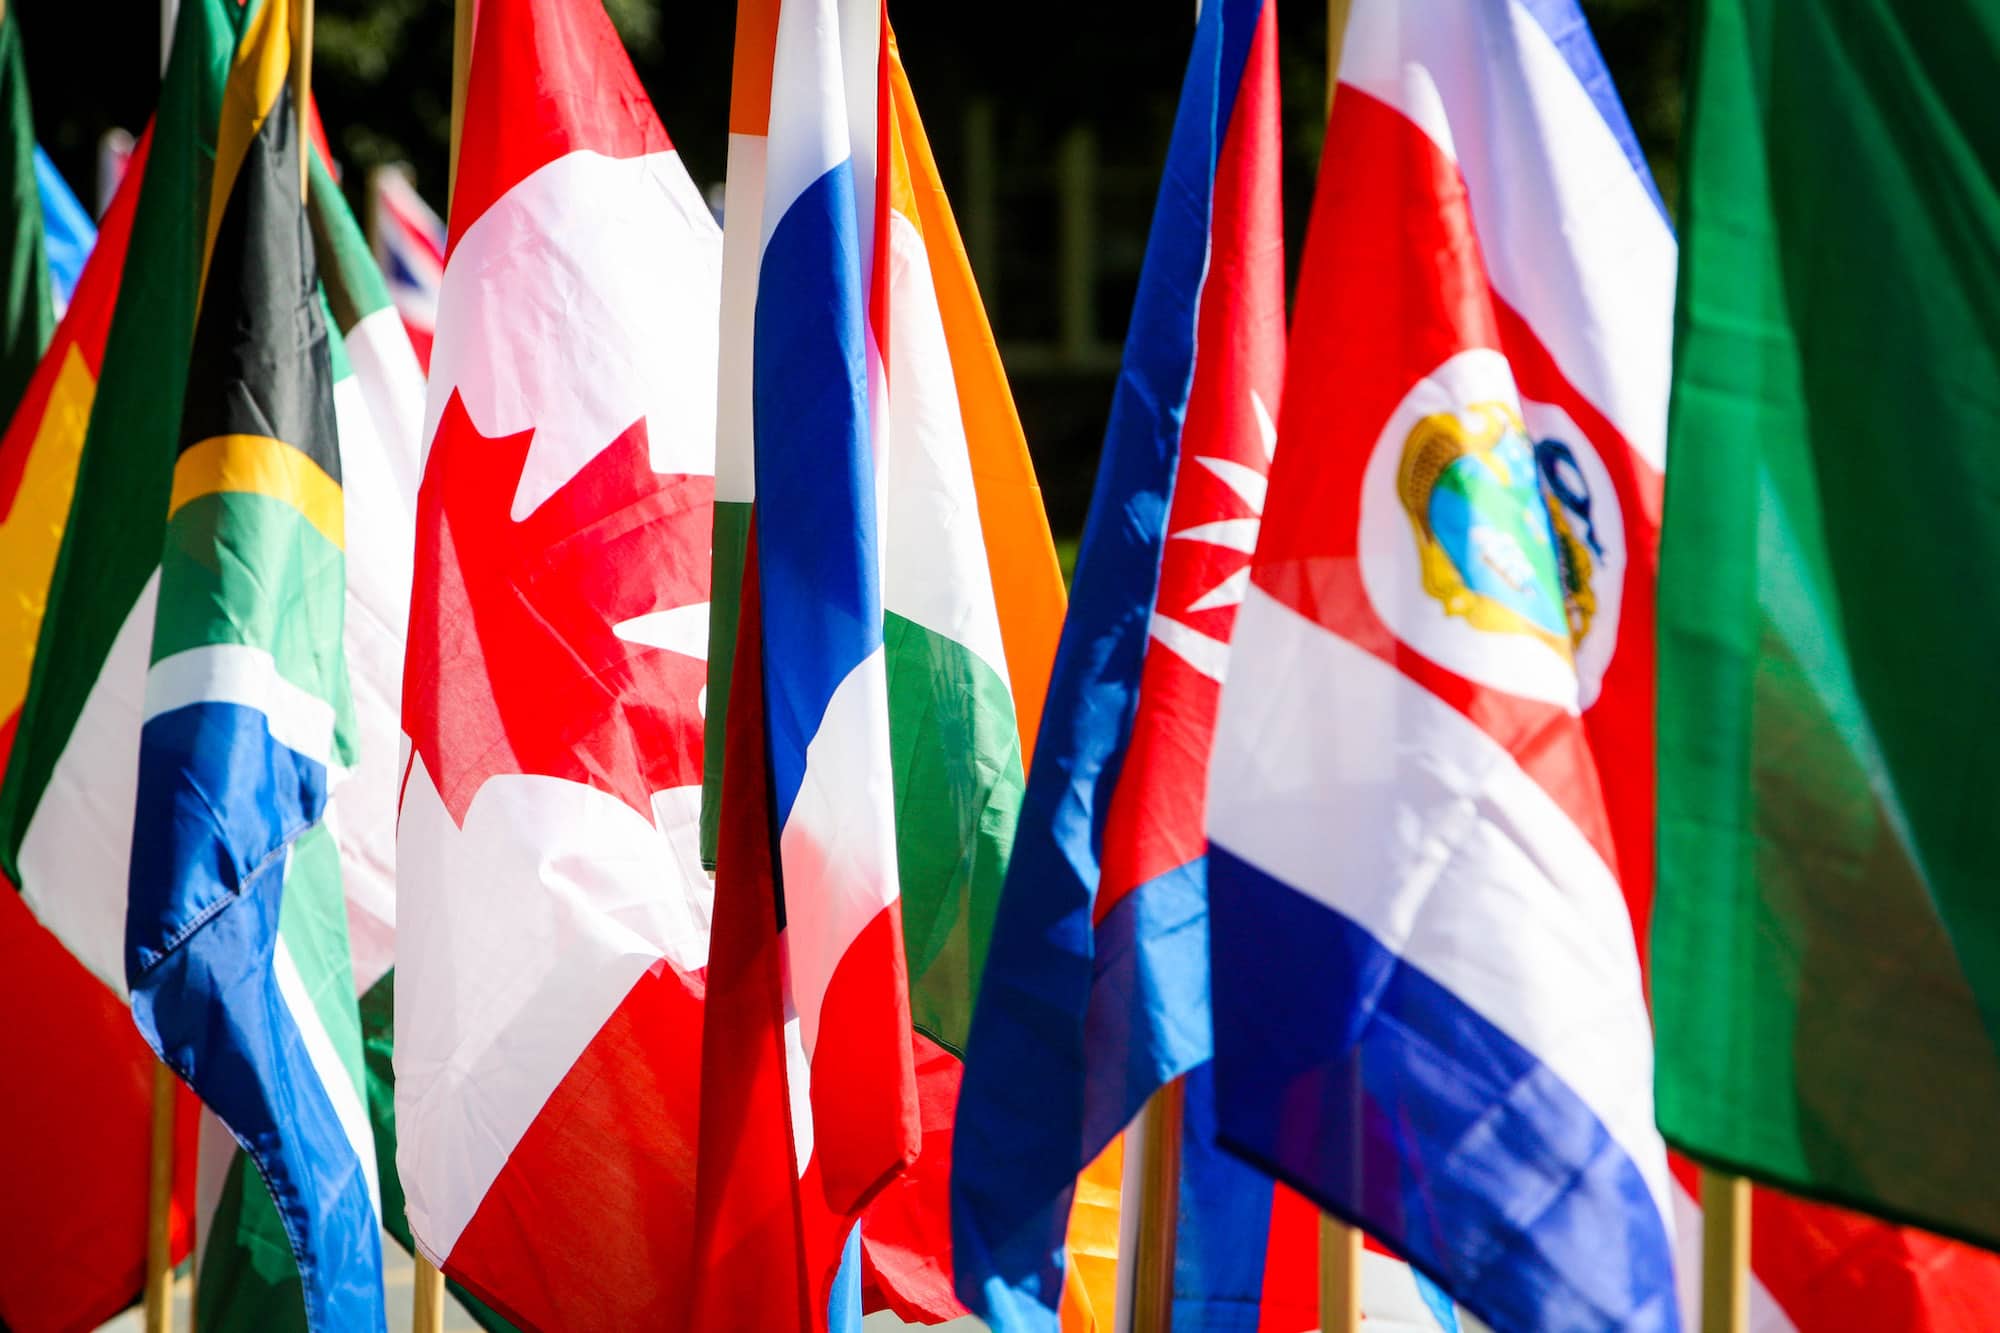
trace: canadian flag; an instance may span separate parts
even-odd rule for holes
[[[400,805],[397,1042],[399,1170],[416,1243],[451,1276],[521,1325],[574,1329],[673,1326],[688,1277],[702,998],[711,894],[699,860],[697,834],[712,508],[720,237],[597,0],[481,0],[477,14],[433,353],[403,709],[409,752]]]

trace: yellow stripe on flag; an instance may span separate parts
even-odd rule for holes
[[[250,144],[264,124],[288,79],[291,48],[288,19],[291,0],[263,0],[246,28],[236,50],[223,95],[203,255],[202,288],[205,292],[207,271],[224,209]]]
[[[299,511],[329,542],[344,549],[344,499],[342,489],[311,457],[286,442],[262,436],[229,435],[210,438],[182,452],[175,469],[169,513],[170,517],[191,501],[205,495],[223,493],[251,493],[278,499]]]
[[[19,487],[0,525],[0,721],[13,714],[25,700],[51,579],[62,542],[97,384],[80,350],[73,341],[63,349],[62,360],[29,449]]]
[[[1108,1333],[1114,1326],[1124,1144],[1120,1135],[1078,1177],[1066,1237],[1065,1283],[1059,1306],[1060,1333]]]

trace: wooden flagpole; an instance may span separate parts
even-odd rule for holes
[[[445,1289],[442,1272],[418,1250],[417,1254],[413,1304],[413,1333],[442,1333]]]
[[[143,1290],[143,1326],[146,1333],[173,1333],[171,1214],[173,1194],[177,1078],[163,1062],[153,1062],[148,1203],[147,1244]]]
[[[1319,1299],[1322,1333],[1355,1333],[1360,1327],[1360,1269],[1362,1248],[1361,1233],[1357,1228],[1323,1213],[1320,1222],[1319,1247]]]
[[[164,1062],[155,1060],[152,1069],[146,1251],[142,1287],[142,1323],[145,1333],[173,1333],[172,1294],[173,1274],[171,1215],[173,1198],[177,1078]],[[163,80],[170,62],[179,0],[160,0],[160,64]]]
[[[456,194],[456,180],[463,127],[476,0],[454,0],[454,30],[451,96],[447,215]],[[442,1333],[445,1298],[445,1284],[442,1272],[418,1247],[416,1251],[412,1333]]]
[[[310,177],[309,156],[313,151],[311,128],[311,65],[314,19],[314,0],[291,0],[289,19],[292,50],[291,80],[297,127],[301,199],[305,197]]]
[[[1359,1333],[1361,1322],[1361,1270],[1362,1238],[1358,1227],[1322,1212],[1319,1231],[1319,1301],[1322,1333]],[[1327,57],[1325,107],[1329,123],[1335,97],[1351,0],[1327,0]]]
[[[1159,1089],[1142,1110],[1139,1216],[1132,1266],[1130,1329],[1137,1333],[1166,1333],[1172,1322],[1184,1098],[1183,1079],[1177,1078]]]
[[[448,178],[447,219],[454,195],[462,135],[476,0],[454,0],[454,33]]]
[[[1748,1333],[1748,1303],[1750,1240],[1750,1191],[1747,1179],[1703,1166],[1700,1173],[1700,1199],[1702,1210],[1702,1327],[1706,1333]]]

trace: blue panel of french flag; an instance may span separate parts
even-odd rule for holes
[[[1675,259],[1673,235],[1575,0],[1354,0],[1301,276],[1276,464],[1216,725],[1208,808],[1217,1129],[1221,1145],[1382,1239],[1430,1275],[1471,1315],[1499,1329],[1677,1329],[1672,1181],[1653,1117],[1651,1035],[1630,904],[1651,894],[1652,580],[1661,494]]]

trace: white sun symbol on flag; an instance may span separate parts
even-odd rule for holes
[[[1169,540],[1195,541],[1239,553],[1243,558],[1231,573],[1180,610],[1182,615],[1241,605],[1250,584],[1250,557],[1254,551],[1268,487],[1266,474],[1235,460],[1197,454],[1193,459],[1224,484],[1251,510],[1251,517],[1208,521],[1169,533]],[[1156,607],[1151,627],[1152,637],[1210,679],[1223,681],[1229,645],[1167,614],[1163,608]],[[1261,397],[1254,390],[1249,394],[1267,469],[1274,455],[1277,434],[1275,424]]]

